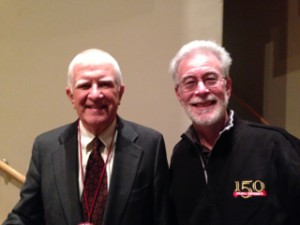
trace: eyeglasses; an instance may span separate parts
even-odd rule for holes
[[[179,84],[184,92],[187,92],[194,91],[197,87],[200,81],[205,85],[205,87],[209,89],[214,87],[218,85],[219,81],[223,79],[226,79],[225,76],[220,76],[216,74],[211,74],[209,75],[204,77],[200,79],[198,79],[194,76],[189,76],[183,79]]]

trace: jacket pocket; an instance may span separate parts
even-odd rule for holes
[[[145,185],[147,186],[141,187],[143,188],[133,189],[130,195],[129,202],[130,203],[137,201],[144,200],[149,195],[150,191],[150,185]]]

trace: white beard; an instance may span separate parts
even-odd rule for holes
[[[191,106],[184,107],[185,110],[188,116],[194,124],[195,124],[202,127],[208,127],[215,124],[219,121],[223,119],[226,112],[229,100],[229,96],[227,95],[226,94],[224,101],[219,100],[218,105],[215,105],[215,107],[210,109],[202,110],[201,112],[197,111],[195,113],[195,109],[194,108],[193,110]]]

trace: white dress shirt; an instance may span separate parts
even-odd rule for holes
[[[92,133],[91,133],[83,126],[81,121],[79,122],[80,136],[79,138],[78,136],[78,149],[79,171],[78,183],[79,182],[80,199],[82,194],[84,185],[82,177],[82,174],[81,169],[83,169],[83,174],[85,174],[85,170],[88,160],[89,156],[92,151],[92,143],[91,143],[95,137]],[[117,130],[115,129],[116,125],[116,120],[110,125],[111,126],[102,133],[98,137],[102,142],[105,146],[104,150],[100,153],[105,163],[107,159],[106,171],[107,173],[107,186],[109,190],[109,187],[113,165],[116,139],[117,135]],[[110,147],[112,147],[110,151],[109,159],[107,160],[108,153]],[[80,149],[81,151],[81,156],[83,157],[80,157]],[[114,140],[111,139],[114,138]]]

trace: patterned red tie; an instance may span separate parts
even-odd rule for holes
[[[88,222],[88,212],[91,213],[89,222],[93,223],[95,225],[102,225],[103,218],[104,214],[105,206],[108,194],[107,185],[107,175],[105,170],[103,173],[102,181],[100,181],[101,174],[104,169],[104,162],[100,152],[103,146],[102,142],[97,137],[93,141],[93,150],[90,155],[88,161],[86,168],[86,171],[84,187],[87,199],[87,203],[84,198],[84,192],[82,201],[84,220]],[[101,182],[101,186],[99,186],[99,182]],[[98,190],[98,196],[96,195]],[[88,204],[88,210],[87,208],[87,204]]]

